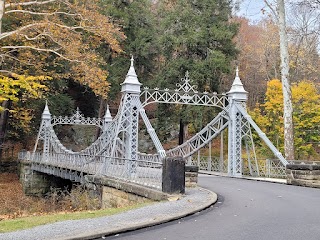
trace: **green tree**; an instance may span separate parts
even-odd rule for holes
[[[154,59],[157,54],[155,40],[156,33],[155,28],[155,15],[152,11],[153,6],[152,1],[146,0],[121,1],[117,0],[102,0],[101,4],[108,6],[104,9],[103,14],[111,16],[115,24],[121,25],[126,38],[121,44],[123,51],[122,53],[115,56],[110,52],[106,55],[107,61],[111,63],[108,69],[110,72],[109,80],[111,84],[110,99],[115,100],[120,91],[120,85],[124,80],[130,64],[131,54],[135,60],[135,69],[140,80],[145,86],[151,78],[154,70]]]
[[[231,11],[230,1],[219,1],[205,0],[200,1],[182,0],[175,1],[159,1],[158,16],[159,55],[158,60],[160,69],[155,80],[163,87],[173,88],[188,70],[193,84],[198,85],[200,91],[219,91],[219,85],[221,80],[224,75],[230,72],[230,62],[236,58],[237,52],[233,39],[237,33],[238,25],[230,21]],[[184,124],[191,122],[191,114],[201,118],[205,116],[212,117],[213,113],[207,114],[202,114],[203,109],[192,109],[189,107],[178,108],[170,107],[177,111],[175,115],[181,116]],[[164,122],[162,118],[167,118],[166,114],[159,114],[159,126]],[[205,123],[207,119],[199,121]],[[167,108],[166,113],[170,113]],[[205,111],[213,111],[208,109]]]
[[[135,60],[134,66],[141,83],[142,83],[146,86],[152,77],[154,66],[154,62],[153,60],[156,54],[154,40],[156,33],[154,29],[155,21],[155,16],[152,11],[152,1],[146,0],[120,1],[122,0],[100,0],[100,6],[106,6],[101,13],[112,18],[115,25],[120,25],[126,37],[121,43],[121,48],[124,50],[119,54],[115,55],[110,47],[107,45],[102,46],[99,50],[104,53],[104,60],[109,63],[108,68],[109,75],[107,80],[110,84],[110,91],[108,95],[108,104],[110,105],[111,111],[118,108],[120,96],[120,85],[124,80],[130,64],[131,54]],[[100,97],[99,117],[103,117],[107,102],[104,97]],[[100,129],[97,129],[96,137],[98,137],[100,133]]]

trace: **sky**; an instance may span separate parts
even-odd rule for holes
[[[243,0],[241,4],[240,5],[239,13],[237,15],[243,16],[249,19],[250,19],[250,21],[254,23],[255,22],[259,21],[259,19],[261,19],[263,15],[261,9],[266,6],[265,5],[263,0]]]

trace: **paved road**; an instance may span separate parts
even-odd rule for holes
[[[199,178],[199,185],[205,188],[212,190],[218,194],[218,201],[214,206],[207,210],[198,214],[186,218],[162,225],[109,237],[104,239],[132,240],[230,240],[320,240],[320,189],[315,189],[271,183],[204,175]]]

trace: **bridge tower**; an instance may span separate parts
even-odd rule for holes
[[[237,105],[245,106],[248,96],[248,92],[244,88],[239,76],[238,67],[236,71],[236,76],[234,80],[231,88],[229,92],[227,93],[229,98],[229,114],[230,120],[229,118],[228,137],[228,175],[237,177],[241,177],[242,175],[243,164],[242,159],[242,115],[238,109]]]
[[[48,156],[50,152],[50,134],[51,118],[51,114],[48,107],[47,103],[47,101],[43,112],[42,115],[41,123],[34,149],[33,153],[34,152],[36,152],[39,141],[40,140],[44,141],[43,142],[43,156],[45,160]]]
[[[121,149],[125,159],[126,159],[127,170],[130,175],[134,175],[136,171],[138,156],[138,125],[140,105],[140,92],[141,92],[140,88],[142,84],[139,81],[133,65],[134,60],[132,56],[131,61],[131,65],[126,76],[125,81],[121,85],[122,98],[119,109],[120,109],[120,113],[118,113],[118,121],[116,129],[116,136],[114,140],[111,153],[111,157],[117,157],[117,153],[119,146],[120,142],[122,146]]]

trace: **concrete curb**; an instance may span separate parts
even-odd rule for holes
[[[31,239],[44,240],[49,240],[53,239],[58,240],[65,240],[90,239],[103,237],[152,226],[178,219],[198,212],[209,207],[217,201],[217,194],[206,189],[200,188],[187,188],[185,195],[172,196],[166,201],[159,202],[125,212],[109,216],[88,219],[76,220],[69,220],[43,225],[28,229],[6,233],[0,233],[0,240],[27,240]]]
[[[227,174],[223,174],[216,172],[211,172],[202,170],[198,172],[200,173],[198,174],[210,175],[222,177],[233,178],[248,180],[251,180],[264,182],[268,182],[282,184],[287,184],[287,180],[285,179],[272,178],[254,177],[249,177],[245,176],[239,177],[228,176]]]
[[[106,229],[106,227],[102,227],[93,231],[87,231],[82,234],[75,235],[72,237],[66,237],[58,238],[58,240],[80,240],[98,238],[104,236],[109,236],[135,230],[157,225],[175,220],[191,215],[207,208],[216,203],[217,199],[217,194],[209,190],[198,187],[196,191],[205,192],[207,196],[207,198],[199,204],[199,201],[194,199],[193,195],[198,193],[193,193],[189,196],[187,195],[183,196],[180,200],[170,202],[172,206],[168,206],[166,210],[167,214],[165,215],[161,214],[157,217],[153,218],[153,221],[150,221],[150,216],[146,216],[137,223],[134,222]],[[184,206],[181,211],[176,212],[171,210],[177,207],[175,203],[183,200],[186,203],[190,202],[195,201],[190,207]],[[142,211],[149,206],[134,210],[137,212]],[[160,204],[164,204],[162,203],[157,203],[154,205]]]

